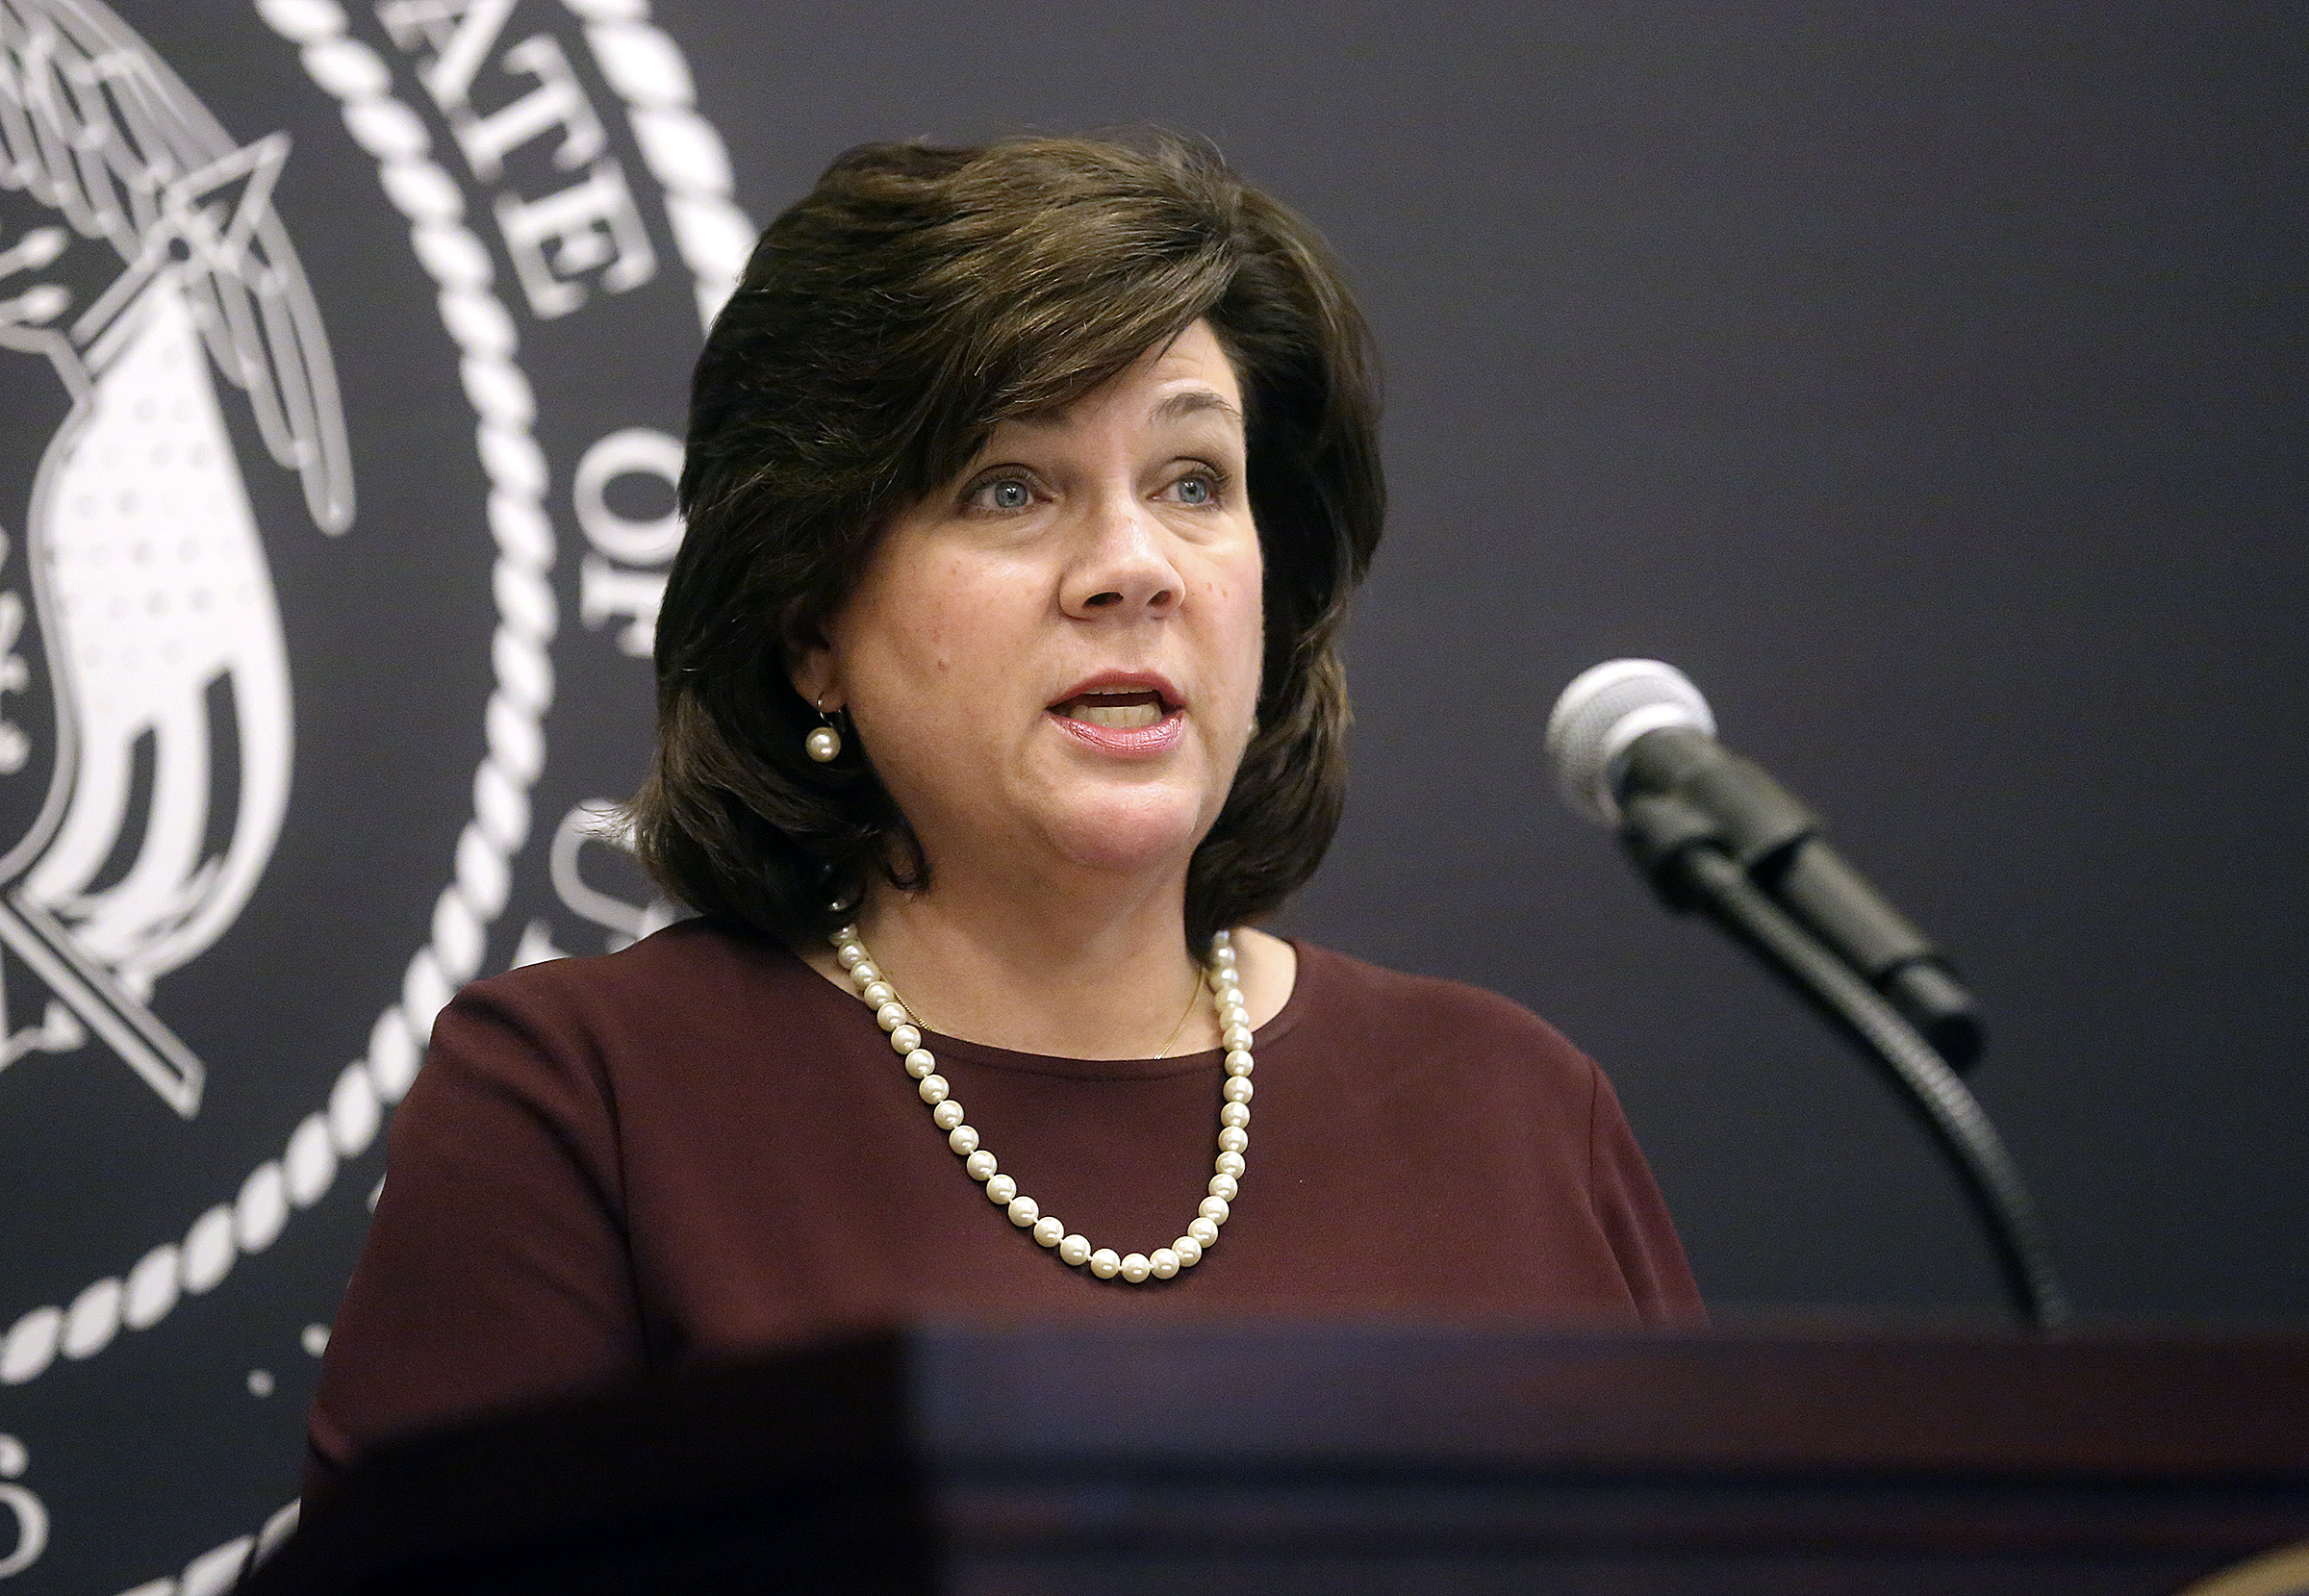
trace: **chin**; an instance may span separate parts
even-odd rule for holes
[[[1208,826],[1198,795],[1157,789],[1086,796],[1049,820],[1046,829],[1060,853],[1076,864],[1096,870],[1133,874],[1183,863]]]

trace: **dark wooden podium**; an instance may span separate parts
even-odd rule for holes
[[[2309,1535],[2309,1336],[2201,1339],[2082,1335],[2051,1343],[1969,1334],[1579,1336],[1516,1330],[1237,1326],[1154,1330],[903,1329],[633,1387],[570,1409],[514,1417],[393,1450],[306,1525],[245,1586],[252,1593],[900,1592],[1041,1593],[1696,1593],[2166,1596],[2230,1563]]]

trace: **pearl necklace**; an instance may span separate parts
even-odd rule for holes
[[[1196,1217],[1170,1246],[1119,1256],[1112,1249],[1096,1248],[1017,1190],[1015,1178],[1001,1173],[995,1155],[984,1148],[923,1042],[921,1029],[885,976],[873,962],[853,924],[831,934],[837,959],[889,1038],[936,1126],[972,1178],[982,1183],[989,1201],[1005,1209],[1009,1220],[1071,1267],[1085,1267],[1100,1279],[1120,1279],[1131,1284],[1170,1279],[1198,1262],[1218,1238],[1244,1174],[1254,1061],[1248,1011],[1241,995],[1230,932],[1215,933],[1205,975],[1215,995],[1227,1058],[1214,1173]]]

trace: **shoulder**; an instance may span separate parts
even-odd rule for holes
[[[435,1021],[425,1074],[439,1065],[462,1074],[607,1077],[622,1059],[682,1052],[684,1041],[710,1048],[722,1032],[755,1029],[781,1017],[816,979],[783,946],[691,920],[675,924],[614,954],[555,958],[474,981],[460,991]]]
[[[565,956],[520,967],[468,984],[444,1010],[485,1013],[549,1026],[575,1025],[619,1028],[658,1024],[764,989],[772,989],[804,973],[790,952],[775,942],[741,935],[695,919],[676,923],[615,953],[596,956]]]
[[[1589,1087],[1601,1077],[1593,1062],[1548,1022],[1509,997],[1459,981],[1387,969],[1327,948],[1298,941],[1298,982],[1285,1012],[1299,1011],[1309,1031],[1326,1037],[1354,1038],[1361,1046],[1386,1046],[1405,1058],[1448,1055],[1460,1067],[1484,1062],[1551,1078],[1558,1084]]]
[[[1442,1022],[1461,1035],[1475,1034],[1577,1052],[1560,1031],[1525,1006],[1500,994],[1460,981],[1388,969],[1336,950],[1302,941],[1294,943],[1299,954],[1299,987],[1292,1001],[1353,1008],[1365,1016],[1402,1023]]]

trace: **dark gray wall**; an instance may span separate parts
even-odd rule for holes
[[[2074,1291],[2088,1315],[2219,1321],[2309,1313],[2305,1093],[2304,624],[2304,107],[2309,28],[2284,7],[1086,5],[1039,0],[798,9],[664,0],[655,9],[733,157],[737,201],[763,222],[850,142],[1154,121],[1206,135],[1338,244],[1388,359],[1391,529],[1352,634],[1357,773],[1346,829],[1285,927],[1376,960],[1493,986],[1550,1017],[1611,1070],[1717,1305],[1990,1312],[1997,1300],[1984,1251],[1949,1179],[1879,1083],[1737,952],[1654,906],[1604,836],[1560,810],[1538,753],[1547,706],[1577,670],[1614,653],[1664,656],[1709,692],[1727,734],[1826,813],[1843,849],[1958,954],[1991,1011],[1993,1043],[1976,1083],[2040,1192]],[[363,508],[349,535],[323,540],[233,410],[296,680],[297,775],[289,826],[242,920],[152,1001],[212,1063],[209,1100],[185,1122],[114,1064],[28,1055],[0,1078],[0,1344],[38,1304],[63,1305],[235,1189],[378,1043],[470,816],[501,598],[469,399],[407,236],[310,66],[248,8],[121,3],[123,14],[238,139],[294,132],[278,197],[338,352]],[[109,1596],[250,1529],[292,1492],[312,1327],[326,1324],[381,1163],[370,1144],[281,1232],[156,1323],[0,1387],[0,1427],[30,1450],[0,1477],[45,1504],[50,1552],[0,1589]],[[528,317],[500,256],[551,482],[554,698],[508,906],[488,925],[480,968],[502,969],[532,928],[571,952],[606,943],[547,879],[547,840],[570,805],[629,785],[647,734],[647,671],[582,611],[567,479],[587,444],[619,426],[673,427],[698,325],[662,207],[644,195],[659,276],[560,320]],[[513,33],[554,31],[605,108],[617,105],[561,5],[521,0]],[[47,435],[12,403],[0,483]],[[421,109],[411,68],[360,6],[351,20]],[[489,192],[425,122],[485,234]],[[614,116],[610,146],[637,175],[644,159]],[[540,158],[504,182],[559,183]]]
[[[754,138],[739,187],[767,217],[846,142],[914,133],[943,139],[1143,119],[1202,133],[1323,227],[1349,262],[1388,356],[1391,528],[1353,634],[1357,782],[1338,849],[1288,925],[1375,959],[1492,985],[1552,1017],[1614,1074],[1713,1298],[1725,1303],[1990,1305],[1995,1286],[1952,1186],[1875,1081],[1706,930],[1663,922],[1598,834],[1558,811],[1536,750],[1552,696],[1579,668],[1618,652],[1664,656],[1699,680],[1732,739],[1825,811],[1847,851],[1960,956],[1992,1012],[1994,1048],[1978,1086],[2038,1186],[2082,1306],[2100,1314],[2254,1315],[2309,1310],[2309,1231],[2294,1174],[2304,1162],[2305,694],[2303,99],[2309,31],[2285,8],[2101,6],[1415,7],[1351,3],[1319,7],[947,5],[907,28],[874,7],[799,16],[696,62],[708,106]]]

